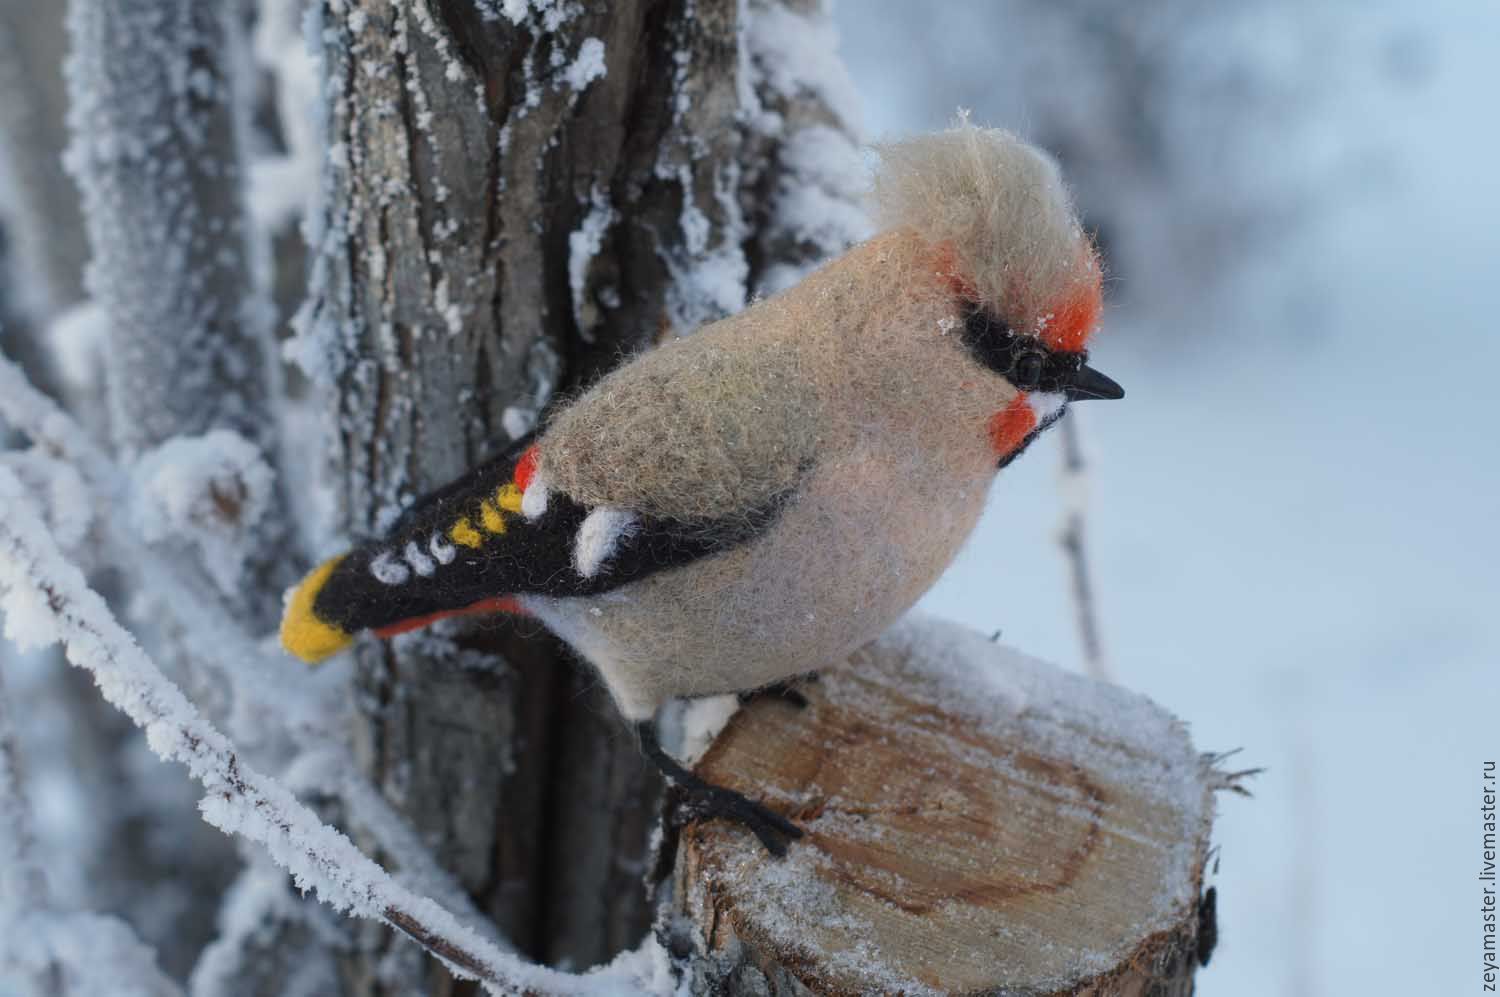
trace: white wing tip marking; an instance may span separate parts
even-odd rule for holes
[[[548,504],[549,492],[548,484],[539,473],[529,483],[522,496],[521,505],[521,511],[526,520],[535,520],[545,513]]]
[[[410,573],[407,567],[401,563],[388,551],[383,551],[374,557],[369,564],[369,570],[372,576],[385,585],[399,585],[404,583],[410,578]]]
[[[434,560],[422,551],[414,541],[409,541],[403,549],[403,557],[407,564],[419,575],[425,577],[430,576],[434,573],[436,566]]]
[[[456,557],[456,549],[453,544],[446,541],[441,533],[437,532],[433,534],[429,541],[429,550],[438,563],[445,565],[453,562]]]
[[[577,535],[574,552],[574,566],[580,576],[587,578],[594,577],[608,560],[615,554],[621,541],[638,527],[637,517],[628,510],[611,507],[600,507],[589,513],[582,524]]]

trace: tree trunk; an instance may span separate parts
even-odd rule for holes
[[[59,166],[67,140],[65,122],[66,96],[62,69],[65,44],[62,4],[39,5],[23,0],[0,0],[0,83],[7,97],[0,105],[0,127],[5,165],[15,185],[13,211],[15,250],[27,289],[23,296],[35,321],[43,322],[83,299],[83,271],[88,255],[77,190]]]
[[[717,822],[690,826],[678,838],[669,909],[673,952],[691,963],[695,992],[754,994],[970,993],[1182,997],[1192,993],[1194,971],[1213,946],[1212,897],[1201,894],[1216,790],[1234,786],[1193,748],[1182,725],[1143,697],[1043,665],[949,623],[911,618],[806,689],[808,708],[764,700],[737,714],[697,765],[698,775],[772,802],[808,832],[781,862],[768,861],[752,835]]]
[[[783,152],[815,126],[858,163],[844,120],[792,67],[760,68],[753,56],[755,19],[786,16],[822,30],[816,7],[714,0],[632,0],[556,14],[460,0],[328,0],[320,10],[331,153],[323,225],[315,250],[313,293],[293,349],[335,399],[337,431],[331,450],[342,529],[356,535],[379,531],[403,505],[527,432],[554,393],[589,381],[629,352],[743,306],[749,294],[795,278],[801,267],[857,236],[848,184],[823,176],[823,198],[846,214],[803,227],[788,223],[783,203],[818,180]],[[550,963],[582,968],[636,943],[650,924],[641,878],[661,787],[595,679],[531,625],[489,624],[444,629],[358,650],[360,755],[371,776],[522,951]],[[357,993],[446,992],[441,972],[416,959],[382,960],[409,945],[373,928],[346,964]]]

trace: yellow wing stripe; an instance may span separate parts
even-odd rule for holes
[[[500,508],[506,512],[517,514],[521,513],[522,491],[513,483],[507,483],[498,490],[496,500]]]
[[[466,547],[476,549],[481,546],[483,537],[474,527],[467,517],[461,518],[449,528],[448,535],[454,542]]]
[[[506,529],[505,521],[499,509],[491,501],[487,500],[482,503],[480,508],[482,525],[487,532],[494,534],[503,534]]]
[[[477,549],[483,544],[484,535],[480,530],[490,534],[504,534],[507,528],[504,513],[519,515],[521,510],[522,491],[513,481],[499,487],[491,499],[487,499],[481,504],[479,528],[467,517],[462,517],[449,527],[447,534],[453,542],[472,549]]]

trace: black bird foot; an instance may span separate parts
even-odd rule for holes
[[[678,826],[690,820],[720,818],[737,823],[752,831],[770,854],[779,858],[785,856],[788,844],[802,836],[804,832],[790,821],[766,807],[733,790],[706,782],[680,764],[660,747],[654,723],[649,721],[636,725],[645,752],[674,785],[673,790],[680,802],[674,820]]]
[[[679,826],[695,820],[722,819],[737,823],[754,833],[768,853],[777,858],[785,857],[790,842],[803,836],[803,831],[785,817],[733,790],[705,783],[692,787],[677,785],[674,790],[682,799],[675,816],[675,823]]]
[[[740,704],[744,705],[764,698],[774,698],[800,709],[806,708],[810,702],[798,686],[809,682],[816,681],[818,677],[816,673],[807,674],[776,682],[754,689],[741,692],[737,694]]]

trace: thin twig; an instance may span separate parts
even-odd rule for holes
[[[1061,419],[1063,458],[1061,477],[1064,511],[1059,541],[1069,565],[1071,594],[1087,672],[1092,678],[1113,682],[1113,675],[1103,650],[1085,541],[1087,468],[1076,411],[1070,408]]]
[[[167,614],[182,628],[192,660],[229,681],[238,712],[269,722],[275,719],[304,754],[297,771],[315,776],[318,790],[338,795],[385,853],[399,858],[403,866],[398,879],[437,895],[448,908],[471,917],[480,917],[467,897],[432,858],[409,825],[362,776],[356,775],[346,748],[329,736],[329,728],[339,726],[331,716],[321,723],[316,710],[289,707],[310,697],[287,694],[286,672],[273,667],[285,662],[267,660],[252,638],[216,602],[200,595],[201,589],[180,579],[172,564],[123,526],[118,518],[110,518],[103,527],[115,560],[138,569]],[[0,355],[0,416],[27,433],[39,446],[86,469],[85,479],[100,501],[107,502],[128,487],[127,476],[91,440],[83,427],[48,397],[35,389],[16,365]],[[494,932],[489,940],[508,951],[514,949]]]
[[[325,825],[281,784],[241,762],[237,750],[166,677],[114,617],[102,598],[88,587],[80,571],[63,557],[19,481],[11,471],[0,466],[0,587],[31,592],[48,611],[72,663],[91,671],[104,697],[146,732],[151,747],[162,757],[184,764],[207,791],[199,809],[211,824],[265,846],[273,859],[334,908],[382,921],[415,939],[457,975],[480,980],[493,993],[581,994],[596,980],[532,965],[489,944],[433,901],[405,889],[336,830]]]
[[[208,594],[212,587],[182,577],[183,567],[145,542],[122,515],[102,515],[98,519],[108,561],[138,575],[137,581],[181,628],[190,662],[227,684],[240,711],[253,720],[278,724],[294,742],[304,746],[322,744],[338,718],[319,714],[317,688],[304,674],[279,670],[232,614]],[[108,509],[122,505],[131,488],[129,477],[92,439],[82,426],[53,400],[36,389],[16,364],[0,355],[0,418],[29,437],[37,447],[76,466],[93,495],[96,507]],[[254,744],[269,739],[264,732],[231,728],[236,735]]]

